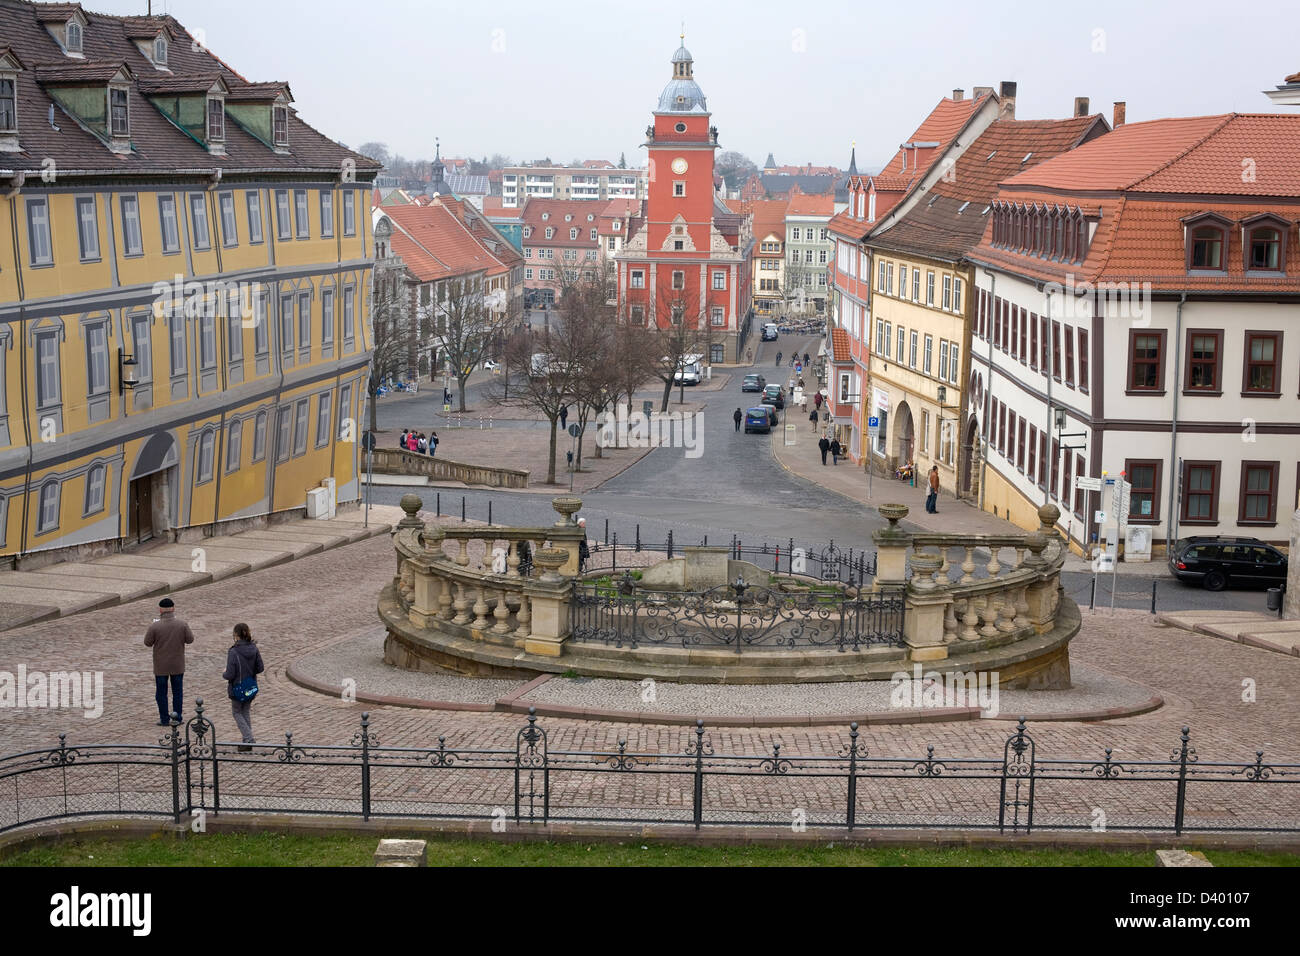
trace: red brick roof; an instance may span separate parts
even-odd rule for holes
[[[732,212],[743,215],[749,214],[753,215],[752,234],[756,242],[761,242],[769,235],[775,234],[783,244],[785,237],[785,216],[789,204],[787,200],[726,200],[726,205]]]
[[[830,216],[834,210],[834,194],[818,194],[792,193],[788,204],[787,215],[824,216]]]
[[[590,200],[569,200],[529,198],[524,206],[521,217],[526,227],[531,227],[531,235],[523,239],[525,245],[554,247],[595,248],[598,242],[590,237],[591,230],[597,228],[600,205]],[[554,227],[554,236],[548,240],[544,235],[547,227]],[[577,228],[577,239],[570,239],[571,228]]]
[[[1300,114],[1230,114],[1226,116],[1160,120],[1126,126],[1004,182],[996,198],[1006,202],[1081,205],[1089,215],[1100,215],[1084,264],[1071,266],[991,247],[989,228],[971,257],[1035,279],[1062,282],[1068,273],[1078,282],[1150,282],[1154,289],[1300,293],[1300,239],[1295,226],[1300,210]],[[1248,273],[1244,270],[1241,222],[1268,212],[1288,222],[1287,259],[1282,274]],[[1187,271],[1184,221],[1203,213],[1216,213],[1235,225],[1227,229],[1223,274],[1193,274]],[[1254,178],[1243,176],[1242,158],[1254,159]]]
[[[957,159],[950,178],[938,178],[927,197],[889,228],[871,236],[871,244],[881,248],[956,259],[978,243],[985,230],[988,206],[998,190],[998,184],[1025,169],[1048,160],[1078,145],[1084,138],[1101,135],[1109,129],[1100,114],[1059,120],[996,120]]]
[[[832,362],[838,364],[847,364],[853,361],[850,338],[846,330],[838,326],[831,329],[832,353]]]
[[[457,214],[456,204],[436,201],[428,206],[409,205],[385,207],[384,211],[393,223],[392,244],[393,252],[402,258],[412,274],[421,281],[435,281],[453,276],[481,273],[495,274],[508,267],[480,242]]]

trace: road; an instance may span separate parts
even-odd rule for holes
[[[816,353],[820,339],[782,337],[775,342],[754,342],[755,365],[729,369],[731,379],[723,390],[697,393],[708,405],[700,415],[699,457],[689,457],[683,448],[661,447],[584,497],[583,512],[593,538],[617,535],[620,542],[632,540],[638,532],[643,542],[664,542],[671,529],[676,544],[729,543],[736,534],[744,544],[799,545],[819,550],[832,542],[841,549],[872,549],[871,533],[886,522],[876,513],[787,472],[771,455],[770,442],[780,437],[736,432],[732,418],[733,410],[757,404],[758,395],[741,392],[741,379],[750,371],[760,372],[771,382],[784,382],[791,372],[787,362],[777,370],[775,354]],[[1156,580],[1158,610],[1214,609],[1265,610],[1265,596],[1262,590],[1238,590],[1215,593],[1184,585],[1170,577],[1129,574],[1120,569],[1114,607],[1150,609],[1152,580]],[[546,495],[500,491],[442,489],[441,512],[459,515],[463,498],[467,518],[487,519],[489,499],[494,523],[533,526],[552,523],[556,518]],[[410,421],[430,421],[441,412],[441,389],[379,402],[380,429],[395,429]],[[376,503],[395,504],[409,490],[420,494],[430,512],[439,506],[437,489],[376,486],[371,500]],[[1062,579],[1068,594],[1085,608],[1091,597],[1093,575],[1087,572],[1063,572]],[[1097,576],[1095,603],[1098,608],[1111,607],[1111,574]],[[472,407],[492,378],[470,384],[466,398]]]

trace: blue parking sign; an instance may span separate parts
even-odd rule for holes
[[[875,416],[870,416],[868,422],[869,428],[879,428],[879,418]]]

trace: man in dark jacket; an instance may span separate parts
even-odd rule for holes
[[[827,437],[823,435],[818,444],[820,450],[823,467],[826,463],[828,453],[831,448],[831,443]]]
[[[175,617],[173,600],[164,597],[159,603],[160,615],[149,627],[144,638],[144,646],[152,648],[156,690],[156,700],[160,713],[159,725],[168,727],[170,714],[174,713],[180,716],[183,712],[183,682],[185,645],[194,643],[195,638],[187,623]],[[168,710],[168,684],[170,680],[173,708]]]
[[[559,416],[560,426],[562,430],[567,428],[567,418],[569,413],[568,406],[567,405],[560,407]]]
[[[740,408],[736,408],[733,414],[733,420],[736,432],[740,430],[743,418],[743,414]]]
[[[830,448],[832,460],[832,464],[837,464],[837,463],[842,451],[842,447],[837,438],[830,441]]]

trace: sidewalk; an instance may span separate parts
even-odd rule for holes
[[[810,430],[806,418],[800,419],[796,411],[790,423],[798,425],[795,433],[796,445],[785,446],[784,427],[778,428],[772,436],[772,453],[777,462],[790,472],[870,509],[886,503],[898,503],[909,507],[909,514],[901,523],[926,532],[972,534],[1025,534],[1025,529],[987,513],[965,502],[941,495],[938,502],[939,512],[931,515],[924,510],[925,492],[919,478],[917,486],[878,474],[870,478],[861,467],[843,459],[838,465],[822,465],[817,443],[820,433]]]
[[[1300,657],[1300,621],[1279,619],[1275,614],[1238,611],[1209,610],[1205,611],[1183,611],[1158,614],[1156,620],[1160,623],[1185,630],[1284,654]]]
[[[0,571],[0,630],[171,593],[286,562],[388,532],[403,514],[399,507],[372,505],[367,528],[363,510],[351,510],[327,520],[301,518],[256,529],[181,543],[164,543],[141,550],[122,552],[82,562],[64,562],[32,571]]]

